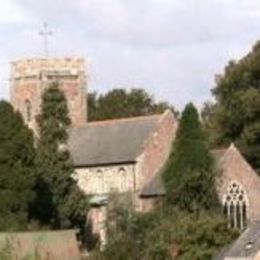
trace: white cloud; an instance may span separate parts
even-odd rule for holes
[[[28,21],[30,19],[27,13],[22,7],[17,4],[15,0],[1,0],[0,7],[0,24],[3,23],[19,23]]]
[[[6,60],[28,55],[39,55],[42,50],[42,44],[38,33],[41,22],[48,21],[54,34],[50,42],[51,52],[55,55],[82,55],[87,58],[90,77],[89,90],[105,91],[115,87],[142,87],[153,93],[158,98],[165,99],[180,108],[191,100],[200,105],[210,97],[210,90],[214,84],[214,74],[221,72],[230,58],[239,58],[246,53],[259,36],[260,12],[260,2],[256,0],[202,0],[100,0],[47,0],[43,1],[27,0],[0,0],[4,2],[0,14],[0,31],[0,42],[1,48],[0,55]],[[5,66],[0,61],[0,84],[2,78],[7,78]],[[14,26],[3,26],[4,21],[16,22]]]

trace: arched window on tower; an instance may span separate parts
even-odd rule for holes
[[[121,181],[121,190],[122,192],[126,192],[127,190],[127,177],[126,173],[127,174],[125,169],[126,168],[122,167],[120,168],[119,169],[119,173]]]
[[[242,229],[246,226],[247,218],[248,200],[246,192],[242,185],[236,181],[232,181],[229,185],[227,191],[227,192],[223,197],[223,206],[224,212],[228,219],[229,227]]]
[[[27,99],[25,102],[25,121],[29,123],[30,122],[31,122],[32,113],[32,109],[31,102]]]

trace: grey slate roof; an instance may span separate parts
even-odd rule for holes
[[[93,166],[110,164],[134,162],[141,151],[145,142],[159,121],[162,115],[155,115],[151,116],[139,117],[134,118],[104,121],[88,123],[83,127],[69,129],[69,149],[71,153],[73,161],[75,167],[86,166]]]
[[[223,253],[214,259],[219,260],[233,258],[238,258],[245,259],[250,258],[255,256],[260,249],[260,221],[258,221],[250,224],[248,227],[232,245],[227,249]]]

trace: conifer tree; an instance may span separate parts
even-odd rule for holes
[[[31,132],[24,123],[20,114],[14,111],[11,105],[7,102],[1,100],[0,105],[0,199],[0,230],[6,230],[25,229],[28,223],[28,208],[34,196],[32,189],[34,182],[34,165],[35,151],[33,143],[33,137]]]
[[[201,126],[196,108],[190,103],[185,108],[182,114],[179,127],[171,156],[170,157],[167,169],[164,174],[167,190],[167,196],[170,202],[185,210],[193,211],[197,209],[208,209],[216,206],[218,199],[216,194],[213,164],[213,159],[212,159],[208,149],[206,139]]]
[[[67,148],[68,130],[71,122],[69,117],[66,99],[62,91],[59,90],[57,82],[43,93],[42,102],[41,113],[38,117],[39,131],[39,138],[37,148],[37,157],[38,179],[37,186],[38,194],[37,199],[35,202],[34,214],[36,218],[40,219],[42,223],[51,225],[54,228],[62,228],[71,226],[74,219],[78,217],[78,209],[75,205],[83,206],[80,203],[81,194],[76,184],[72,178],[73,168],[71,157]],[[86,213],[84,211],[84,219]]]

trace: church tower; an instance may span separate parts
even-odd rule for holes
[[[36,117],[40,112],[41,102],[41,98],[44,90],[50,86],[53,82],[57,82],[59,87],[64,93],[67,100],[69,112],[73,127],[84,125],[87,121],[87,94],[86,85],[85,64],[83,59],[79,58],[34,58],[30,59],[25,59],[16,61],[11,64],[11,102],[15,109],[19,111],[30,128],[36,131],[37,128]]]

